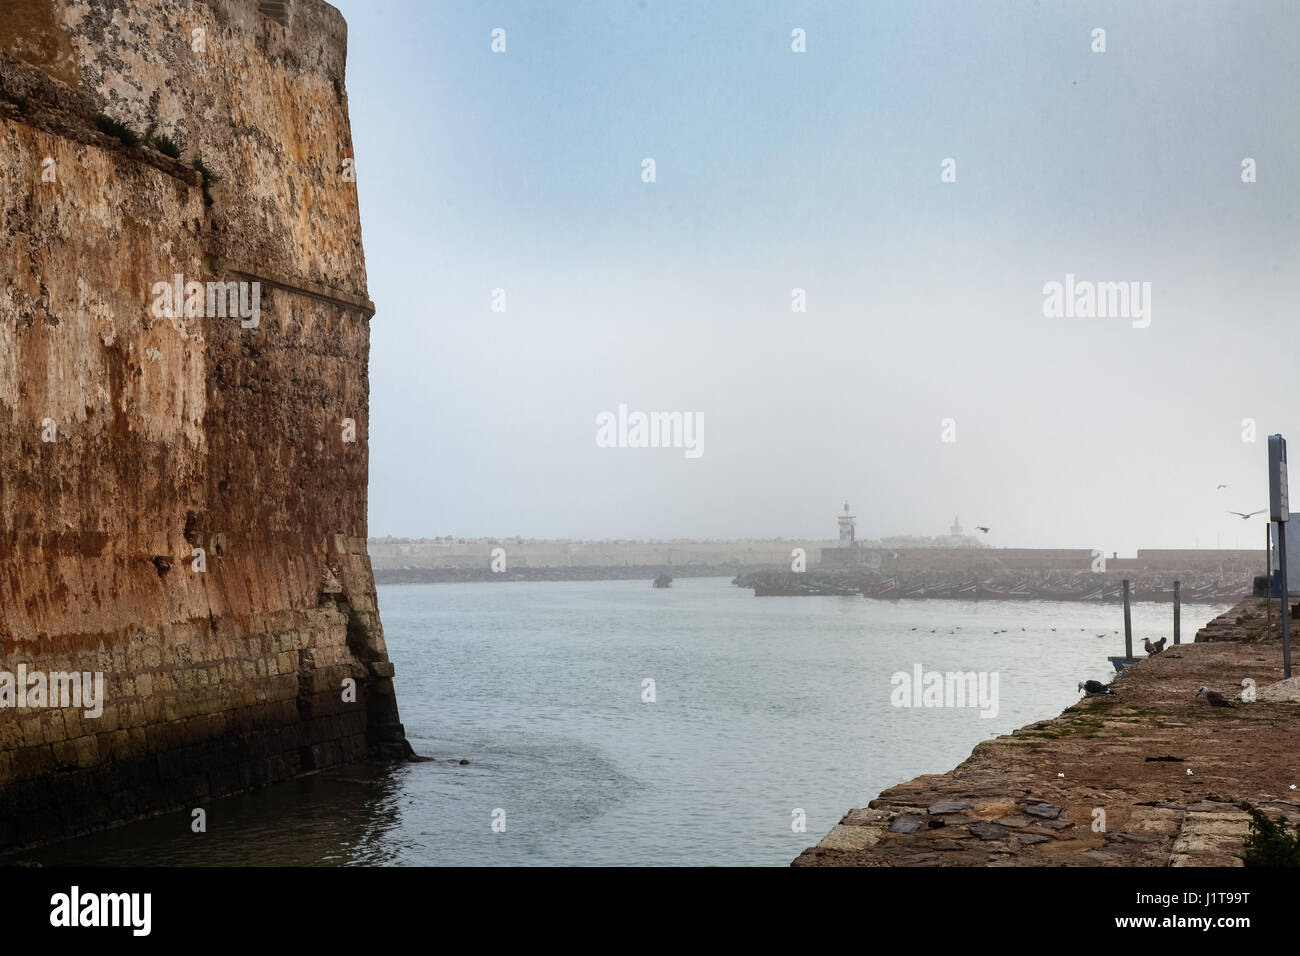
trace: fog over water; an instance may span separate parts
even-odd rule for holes
[[[1295,329],[1300,233],[1298,6],[1276,2],[784,4],[708,3],[439,4],[338,0],[350,27],[347,77],[373,318],[370,422],[371,534],[609,538],[823,536],[845,497],[856,506],[860,537],[944,533],[953,515],[991,528],[988,544],[1017,547],[1262,547],[1263,527],[1227,515],[1264,506],[1267,434],[1300,434],[1294,387],[1276,355]],[[680,448],[598,448],[596,417],[625,403],[633,411],[676,411],[703,417],[703,455],[689,459]],[[1143,317],[1047,317],[1045,287],[1052,283],[1150,283]],[[506,52],[492,53],[492,29],[506,30]],[[793,29],[805,30],[806,53],[791,52]],[[655,159],[655,182],[642,182],[643,159]],[[803,289],[807,311],[792,311],[793,289]],[[1094,52],[1094,28],[1105,29],[1106,51]]]

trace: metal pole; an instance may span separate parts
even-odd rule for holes
[[[1126,659],[1130,659],[1133,657],[1130,607],[1130,581],[1126,578],[1123,582],[1123,597]]]
[[[1284,668],[1284,678],[1291,678],[1291,661],[1289,627],[1290,610],[1288,600],[1287,557],[1286,556],[1285,529],[1287,522],[1278,521],[1278,542],[1281,580],[1280,585],[1281,596],[1280,611],[1282,627],[1282,633]]]
[[[1180,636],[1180,623],[1181,611],[1180,588],[1180,583],[1177,579],[1174,583],[1174,605],[1173,610],[1174,614],[1173,629],[1173,642],[1176,646],[1181,643]]]
[[[1271,594],[1272,588],[1271,529],[1272,523],[1267,521],[1265,525],[1266,531],[1266,589],[1265,593],[1266,603],[1266,626],[1265,639],[1271,639]]]

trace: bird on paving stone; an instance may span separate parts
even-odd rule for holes
[[[1203,697],[1214,707],[1233,707],[1234,705],[1219,693],[1211,690],[1204,686],[1200,686],[1197,691],[1197,695]]]
[[[1153,644],[1148,637],[1144,642],[1144,648],[1150,657],[1162,652],[1168,638],[1162,638]]]
[[[1115,692],[1108,686],[1096,680],[1078,681],[1078,688],[1090,695],[1094,694],[1105,695],[1115,695]]]

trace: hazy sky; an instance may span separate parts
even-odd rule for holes
[[[1300,6],[1282,2],[675,2],[335,2],[349,22],[348,90],[372,299],[370,534],[556,537],[832,537],[844,498],[855,507],[859,537],[944,533],[952,519],[991,526],[988,544],[1027,547],[1262,547],[1263,524],[1226,515],[1267,506],[1266,435],[1279,431],[1300,442],[1297,293],[1300,289]],[[681,448],[598,448],[596,418],[622,404],[639,411],[677,411],[703,416],[703,455],[688,459]],[[1044,285],[1070,275],[1095,282],[1150,282],[1150,319],[1044,317]],[[806,289],[807,312],[792,312],[792,289]],[[806,53],[791,52],[793,29],[806,30]],[[1242,182],[1243,158],[1255,159],[1257,182]],[[1255,419],[1258,442],[1243,442],[1243,418]],[[940,182],[944,159],[956,160],[956,182]],[[491,52],[496,27],[506,30],[506,53]],[[642,182],[643,158],[654,158],[656,182]],[[506,312],[491,311],[495,288],[506,290]],[[1105,53],[1093,52],[1095,27],[1105,28]],[[945,418],[954,419],[956,441],[942,441]]]

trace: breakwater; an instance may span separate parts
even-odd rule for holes
[[[376,569],[374,573],[377,584],[448,583],[455,582],[642,580],[648,583],[661,573],[676,578],[733,576],[737,569],[733,566],[716,567],[704,563],[682,566],[652,565],[629,567],[608,566],[538,567],[508,568],[498,572],[487,568],[408,568]]]
[[[741,568],[789,567],[793,550],[802,550],[810,564],[833,542],[817,540],[755,539],[731,541],[595,541],[537,540],[507,537],[470,539],[439,538],[428,539],[371,538],[367,545],[376,572],[433,570],[446,571],[490,570],[494,564],[507,570],[576,569],[608,569],[610,578],[618,577],[626,569],[650,569],[650,577],[665,567],[686,575],[699,568],[701,573],[734,574]]]
[[[1134,601],[1173,602],[1178,581],[1180,599],[1185,602],[1218,603],[1237,600],[1254,590],[1254,578],[1248,571],[1132,572],[1047,571],[1027,572],[1010,570],[978,573],[969,571],[867,571],[842,569],[801,572],[765,569],[738,574],[735,584],[754,590],[756,596],[811,596],[860,594],[865,597],[886,600],[1029,600],[1121,602],[1125,580],[1130,580],[1130,598]]]
[[[1262,597],[1246,599],[1199,631],[1195,643],[1177,645],[1127,668],[1112,684],[1115,695],[1085,697],[1059,715],[977,745],[967,759],[948,773],[923,775],[884,790],[864,808],[850,810],[832,830],[795,860],[798,866],[1240,866],[1253,808],[1300,826],[1300,799],[1295,796],[1294,741],[1300,730],[1300,680],[1283,681],[1277,601],[1270,616]],[[1234,706],[1212,707],[1195,693],[1203,685],[1220,691]]]

